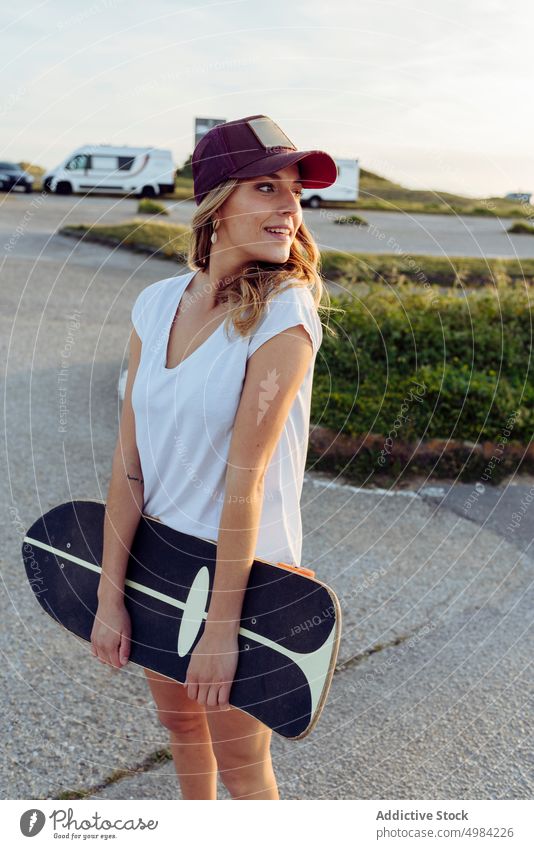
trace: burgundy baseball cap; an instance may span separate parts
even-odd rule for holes
[[[332,157],[326,152],[319,150],[298,151],[296,147],[274,121],[265,115],[254,115],[215,126],[202,137],[195,147],[192,158],[192,166],[195,199],[197,206],[211,189],[230,178],[251,178],[270,173],[299,162],[300,179],[304,188],[324,188],[333,184],[337,178],[337,167]]]

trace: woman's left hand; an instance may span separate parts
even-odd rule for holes
[[[202,636],[192,653],[184,684],[189,698],[209,707],[219,707],[226,710],[230,709],[229,696],[238,663],[239,655],[237,635],[233,632],[219,630],[218,625],[211,628],[207,624]]]

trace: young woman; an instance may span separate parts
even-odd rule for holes
[[[183,532],[217,541],[217,561],[212,596],[203,633],[192,652],[185,685],[144,669],[161,721],[169,731],[172,754],[184,799],[216,799],[217,771],[233,799],[279,799],[270,753],[271,730],[251,716],[230,706],[228,699],[238,660],[237,636],[243,598],[254,557],[300,565],[302,542],[300,502],[306,456],[314,362],[323,337],[317,310],[323,291],[318,269],[319,252],[303,221],[300,200],[302,188],[331,185],[338,173],[332,157],[321,151],[298,151],[277,125],[263,114],[214,127],[197,143],[192,160],[196,204],[188,263],[192,271],[151,284],[140,293],[133,308],[127,384],[106,507],[103,564],[92,643],[93,654],[110,666],[121,667],[129,659],[130,621],[124,602],[124,582],[129,551],[142,511]]]

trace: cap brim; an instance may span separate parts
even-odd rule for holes
[[[324,151],[315,150],[311,151],[290,151],[264,156],[227,176],[238,178],[251,178],[272,173],[299,162],[300,179],[304,188],[325,188],[333,184],[337,178],[337,166],[332,157]]]

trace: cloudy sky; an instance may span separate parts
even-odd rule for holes
[[[362,166],[413,188],[429,188],[479,196],[534,189],[532,36],[534,17],[531,0],[367,0],[225,0],[218,2],[171,0],[106,0],[25,2],[3,4],[0,103],[0,158],[52,166],[82,143],[107,143],[169,147],[178,165],[192,152],[194,117],[209,117],[230,120],[254,114],[267,114],[277,121],[299,148],[322,148],[335,156],[357,158]]]

